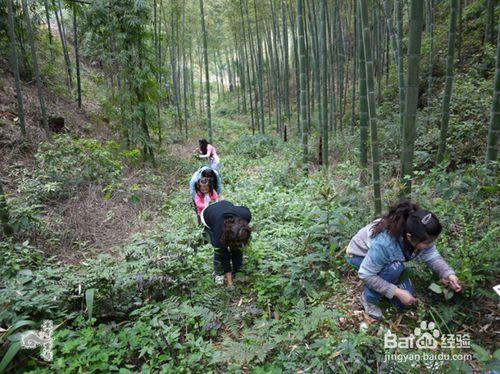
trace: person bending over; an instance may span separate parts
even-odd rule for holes
[[[221,201],[210,205],[203,210],[200,217],[203,225],[207,227],[210,233],[211,243],[214,248],[214,270],[216,283],[221,284],[225,281],[229,287],[233,287],[233,277],[241,268],[243,264],[243,258],[242,247],[248,244],[251,237],[251,228],[249,224],[251,220],[251,212],[247,207],[234,205],[228,201]]]
[[[199,154],[200,152],[199,158],[207,158],[210,163],[210,167],[215,170],[219,170],[219,166],[220,162],[219,157],[215,148],[212,144],[211,144],[205,139],[200,139],[199,142]]]
[[[434,242],[442,231],[442,227],[437,217],[432,213],[407,200],[389,209],[387,214],[364,227],[352,238],[347,248],[348,262],[358,270],[358,274],[365,284],[364,292],[361,296],[361,302],[367,314],[378,321],[384,317],[378,304],[384,296],[397,306],[401,307],[413,304],[417,301],[415,292],[410,279],[402,279],[401,275],[405,267],[403,263],[416,258],[424,262],[440,277],[442,282],[448,285],[455,291],[459,292],[462,288],[454,271],[441,256],[435,247]]]

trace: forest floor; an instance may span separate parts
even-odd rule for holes
[[[156,212],[163,202],[157,199],[144,200],[141,204],[135,204],[130,200],[116,194],[109,199],[103,191],[103,186],[98,183],[90,183],[81,186],[69,197],[62,199],[53,199],[44,203],[43,216],[48,229],[53,235],[49,236],[28,234],[22,239],[29,239],[32,244],[42,247],[47,255],[55,255],[59,260],[69,263],[76,263],[100,253],[112,251],[113,247],[125,243],[136,233],[143,231],[155,218],[148,215],[148,223],[139,217],[142,210]],[[28,143],[21,144],[21,135],[13,77],[10,73],[7,62],[0,58],[0,155],[0,173],[3,177],[6,192],[11,199],[20,197],[19,185],[25,172],[34,172],[41,162],[35,157],[41,144],[47,139],[42,127],[36,86],[34,81],[22,82],[21,89],[23,97]],[[103,143],[111,141],[117,131],[101,113],[99,97],[89,94],[84,97],[84,107],[79,109],[75,100],[70,97],[66,87],[49,85],[43,90],[48,117],[60,117],[64,119],[64,128],[51,131],[52,135],[67,134],[73,139],[91,139]],[[128,165],[120,182],[125,189],[144,183],[144,173],[155,173],[155,170],[144,164],[139,168]],[[81,60],[84,86],[91,86],[97,71]],[[170,151],[180,154],[186,154],[187,147],[180,144],[172,144]],[[177,188],[176,178],[170,178],[164,185],[164,191]]]
[[[467,362],[474,370],[491,361],[496,344],[498,315],[496,300],[487,293],[475,292],[465,283],[467,291],[447,301],[427,289],[433,278],[418,265],[410,268],[419,294],[419,303],[403,313],[387,305],[384,322],[376,323],[365,315],[358,300],[363,287],[356,274],[344,261],[344,248],[354,233],[371,220],[368,207],[371,203],[370,188],[359,186],[359,169],[350,149],[353,138],[346,135],[332,146],[331,170],[326,174],[313,164],[307,177],[302,174],[299,140],[292,134],[286,143],[273,136],[251,135],[248,117],[215,117],[213,138],[222,160],[223,198],[252,210],[254,231],[251,244],[245,250],[245,271],[233,291],[213,284],[212,247],[205,244],[190,201],[188,183],[191,176],[203,163],[194,156],[197,141],[206,131],[190,122],[190,139],[182,141],[168,141],[158,151],[156,168],[142,162],[137,155],[121,149],[109,136],[117,131],[93,111],[78,111],[75,103],[48,95],[49,112],[67,117],[69,132],[42,151],[55,157],[39,162],[36,148],[22,154],[14,143],[12,118],[0,126],[3,154],[1,166],[10,199],[39,197],[39,191],[26,195],[26,186],[51,170],[47,165],[76,160],[69,168],[90,166],[105,177],[114,173],[115,162],[120,164],[120,176],[71,185],[72,173],[61,187],[70,192],[44,201],[36,227],[23,233],[26,242],[15,253],[15,271],[6,281],[5,293],[0,296],[0,304],[8,306],[0,315],[3,319],[27,318],[37,321],[47,318],[55,320],[54,362],[49,364],[26,350],[14,367],[46,371],[111,371],[126,367],[131,370],[163,369],[187,372],[250,372],[257,367],[263,372],[289,372],[393,370],[422,373],[427,364],[384,363],[383,333],[389,330],[401,337],[410,335],[422,321],[435,322],[441,334],[469,334],[483,356]],[[24,87],[31,133],[38,134],[35,90],[32,84]],[[12,82],[5,78],[1,95],[9,100],[0,110],[9,117],[13,107]],[[457,372],[460,363],[437,362],[435,369]],[[469,353],[473,350],[438,348],[438,353]],[[446,249],[444,254],[460,264],[460,255]],[[102,155],[102,164],[91,164],[93,155]],[[425,186],[426,192],[439,197],[434,187]],[[85,144],[85,140],[97,139],[97,143]],[[470,244],[469,237],[456,239]],[[42,249],[40,259],[32,255]],[[51,153],[60,147],[63,153]]]

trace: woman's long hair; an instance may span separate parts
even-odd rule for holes
[[[207,153],[207,149],[209,142],[205,139],[200,139],[199,141],[199,145],[200,151],[202,154],[206,154]]]
[[[441,233],[442,227],[436,216],[432,213],[419,207],[419,205],[408,200],[406,200],[390,208],[388,213],[381,218],[375,225],[372,230],[372,238],[384,231],[386,231],[392,236],[396,238],[402,237],[406,240],[406,234],[410,234],[416,242],[422,242],[432,237],[436,237]]]
[[[246,220],[239,217],[232,217],[224,219],[223,229],[220,241],[226,247],[233,249],[240,248],[246,245],[249,241],[251,237],[251,228]]]
[[[217,191],[219,186],[219,181],[217,175],[213,169],[208,168],[208,169],[203,170],[201,174],[202,176],[210,179],[210,185],[211,193],[213,190]]]

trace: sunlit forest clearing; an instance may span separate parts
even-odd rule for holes
[[[370,373],[500,373],[499,324],[499,232],[498,141],[500,126],[500,5],[491,0],[0,0],[0,373]]]

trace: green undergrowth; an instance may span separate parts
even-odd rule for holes
[[[383,331],[397,316],[396,311],[389,308],[385,322],[360,328],[349,301],[357,298],[358,290],[343,257],[343,250],[352,235],[371,219],[370,188],[359,186],[355,151],[351,150],[325,174],[321,170],[305,177],[301,172],[299,143],[294,140],[285,143],[274,137],[249,135],[246,126],[228,119],[215,120],[216,143],[223,157],[224,199],[249,207],[252,212],[253,239],[245,252],[244,275],[236,277],[236,289],[232,291],[213,284],[212,246],[205,244],[191,204],[187,186],[190,175],[199,165],[199,161],[169,157],[160,168],[178,166],[185,174],[181,188],[165,197],[160,222],[111,254],[103,254],[75,265],[64,264],[55,258],[47,258],[28,242],[21,243],[3,242],[1,252],[18,260],[3,262],[0,298],[0,320],[3,327],[24,320],[35,321],[37,326],[43,319],[51,319],[57,327],[54,337],[54,361],[49,363],[39,359],[36,352],[20,350],[11,368],[37,372],[215,372],[285,373],[301,370],[308,372],[368,372],[384,360]],[[446,302],[441,295],[431,295],[427,288],[434,280],[432,274],[418,267],[411,268],[423,303],[411,313],[420,320],[434,320],[442,331],[454,330],[463,324],[475,325],[474,315],[463,310],[480,311],[479,300],[495,299],[490,288],[496,267],[494,263],[498,227],[493,221],[494,201],[481,167],[469,167],[449,174],[436,169],[416,178],[415,194],[425,207],[431,209],[443,220],[445,231],[437,244],[466,285],[465,292]],[[79,158],[80,153],[66,154],[68,165],[77,164],[81,171],[75,174],[63,172],[65,186],[74,185],[75,175],[84,180],[89,173],[110,183],[119,183],[119,158],[101,148],[95,158],[88,161]],[[387,369],[419,372],[420,368],[381,364]],[[404,333],[416,326],[415,318],[403,317]],[[8,342],[0,342],[4,351],[20,337],[15,332]],[[490,350],[488,343],[474,335],[473,342]],[[457,370],[457,362],[438,368],[443,371]],[[50,169],[52,151],[46,153],[44,167]],[[483,362],[491,361],[490,353],[482,354]],[[76,142],[74,146],[93,147]],[[348,328],[340,322],[347,318]]]

